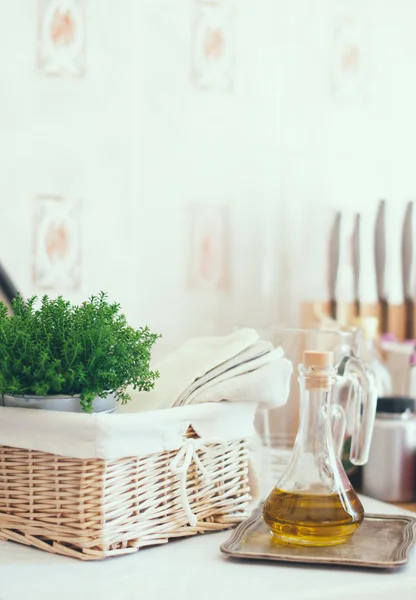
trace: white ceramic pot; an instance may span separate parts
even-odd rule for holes
[[[60,395],[40,396],[29,395],[19,396],[3,395],[2,400],[3,407],[13,407],[33,409],[47,410],[69,412],[83,412],[81,407],[79,395],[73,396]],[[97,397],[93,401],[93,413],[114,413],[116,410],[116,399],[114,394],[110,394],[104,398]]]

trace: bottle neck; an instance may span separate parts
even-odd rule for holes
[[[309,453],[315,454],[321,452],[324,447],[328,449],[328,440],[332,440],[332,436],[330,412],[330,408],[332,385],[330,384],[326,387],[309,386],[306,379],[300,376],[299,381],[301,393],[301,401],[300,422],[296,444],[298,450]]]

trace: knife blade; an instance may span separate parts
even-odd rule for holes
[[[354,308],[355,316],[360,316],[361,311],[360,302],[360,235],[361,215],[357,213],[355,216],[352,238],[352,260],[353,276],[354,298]]]
[[[17,296],[18,292],[12,280],[7,272],[0,262],[0,289],[9,304],[11,304],[12,300]]]
[[[414,335],[414,303],[412,295],[412,277],[414,254],[414,245],[413,241],[414,231],[414,202],[410,201],[407,205],[403,224],[402,237],[402,274],[403,294],[405,314],[405,339],[413,339]]]
[[[340,255],[340,240],[341,218],[341,213],[337,212],[335,216],[331,231],[329,243],[329,287],[330,309],[330,315],[332,319],[336,320],[337,316],[337,304],[336,293]]]
[[[377,212],[375,232],[375,269],[376,275],[377,293],[380,311],[380,330],[382,334],[388,333],[388,302],[385,284],[386,266],[386,231],[385,222],[386,204],[385,200],[381,200]]]

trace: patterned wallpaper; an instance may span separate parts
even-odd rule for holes
[[[41,197],[36,199],[34,234],[33,269],[33,287],[46,292],[61,289],[78,291],[81,287],[81,275],[82,253],[81,230],[82,222],[81,201],[73,202],[61,197]]]
[[[50,75],[82,77],[85,73],[86,49],[86,29],[85,0],[39,0],[38,15],[38,64],[40,71],[46,75]]]
[[[194,0],[193,34],[192,49],[191,53],[192,67],[191,75],[193,84],[198,88],[208,90],[216,90],[231,91],[233,87],[233,72],[234,54],[233,35],[234,31],[233,4],[230,0]]]
[[[352,212],[360,208],[366,217],[364,229],[370,237],[375,204],[380,196],[392,198],[391,229],[396,232],[400,205],[416,191],[410,145],[416,126],[413,117],[416,95],[411,75],[416,58],[416,39],[412,31],[416,8],[412,0],[402,0],[398,11],[394,0],[359,2],[290,0],[182,0],[122,0],[18,0],[0,5],[0,25],[4,51],[0,59],[3,89],[0,107],[2,126],[0,193],[2,204],[1,259],[24,294],[63,293],[76,302],[102,289],[121,302],[132,324],[147,323],[165,335],[157,350],[164,353],[189,335],[223,333],[238,324],[296,323],[300,299],[325,297],[328,228],[334,208]],[[368,270],[366,294],[371,297],[373,285],[368,251],[363,260]]]

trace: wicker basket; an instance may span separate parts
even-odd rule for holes
[[[248,449],[245,439],[214,443],[200,438],[191,426],[187,430],[181,449],[112,460],[69,458],[45,452],[8,446],[0,446],[0,539],[18,542],[50,552],[86,560],[93,560],[136,552],[142,547],[167,542],[170,538],[186,536],[233,527],[247,516],[250,497],[248,477]]]

